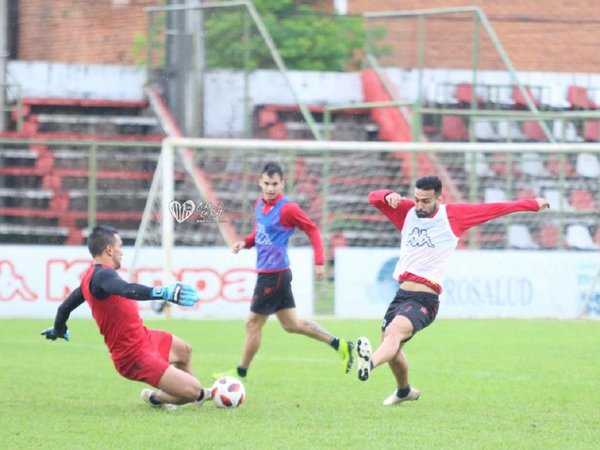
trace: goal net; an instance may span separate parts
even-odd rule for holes
[[[144,251],[161,249],[166,279],[172,278],[172,249],[177,246],[219,247],[228,245],[253,230],[253,205],[261,194],[257,179],[262,168],[267,161],[278,161],[284,169],[286,195],[301,206],[310,218],[320,226],[330,267],[335,263],[335,249],[342,247],[398,247],[400,234],[387,219],[368,203],[367,195],[375,189],[391,189],[411,198],[416,178],[434,173],[443,180],[445,202],[490,202],[541,196],[549,200],[552,209],[542,214],[519,213],[506,216],[470,230],[461,240],[460,248],[482,250],[560,251],[594,252],[599,249],[598,209],[600,145],[584,144],[512,143],[401,143],[333,141],[291,141],[223,139],[169,138],[163,141],[161,154],[136,242],[133,269],[144,259]],[[580,284],[582,312],[600,312],[600,283],[595,282],[600,264],[590,264],[585,270],[586,281]],[[309,242],[304,233],[294,233],[290,246],[308,246]]]

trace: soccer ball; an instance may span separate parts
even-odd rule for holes
[[[232,408],[240,406],[245,401],[245,390],[244,386],[240,380],[231,376],[223,376],[216,380],[211,389],[213,401],[218,408]]]

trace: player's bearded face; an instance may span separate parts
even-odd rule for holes
[[[415,203],[416,213],[419,218],[423,218],[430,217],[437,211],[441,202],[441,196],[436,196],[435,191],[433,190],[427,190],[415,189]]]
[[[278,196],[283,190],[284,186],[284,182],[281,178],[279,174],[274,174],[271,176],[263,172],[259,181],[259,185],[263,193],[264,200],[272,200]]]

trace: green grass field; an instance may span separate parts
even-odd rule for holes
[[[48,320],[1,320],[0,325],[0,449],[200,449],[545,449],[600,449],[600,321],[438,320],[405,347],[411,364],[411,384],[421,390],[420,401],[384,408],[380,402],[395,389],[388,367],[377,369],[368,382],[359,382],[354,372],[343,376],[337,355],[325,346],[301,336],[285,334],[273,319],[266,326],[262,347],[246,379],[247,402],[236,410],[221,410],[210,404],[183,407],[171,412],[149,408],[138,397],[144,385],[126,380],[117,375],[93,321],[70,320],[71,343],[46,341],[38,333],[52,323]],[[243,337],[242,321],[156,321],[147,321],[148,327],[166,329],[193,344],[195,369],[202,382],[208,385],[212,371],[232,368],[238,359]],[[321,324],[337,335],[355,338],[364,333],[375,345],[379,341],[378,320],[349,321],[321,320]]]

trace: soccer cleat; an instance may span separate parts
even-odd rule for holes
[[[198,406],[202,405],[203,403],[207,401],[212,400],[212,391],[213,390],[204,388],[203,390],[204,392],[204,397],[200,400],[195,401],[194,404]]]
[[[241,379],[245,379],[246,377],[238,374],[237,368],[236,368],[226,371],[212,374],[212,379],[217,380],[222,377],[227,376],[235,377]]]
[[[394,393],[388,397],[383,401],[383,405],[388,406],[399,404],[405,401],[415,401],[419,399],[420,393],[417,389],[411,388],[409,392],[405,397],[398,397],[397,392],[398,391],[394,391]]]
[[[345,373],[349,373],[353,365],[353,353],[354,345],[352,341],[344,339],[340,339],[339,342],[338,354],[342,360],[343,365],[343,369]]]
[[[152,407],[157,409],[174,410],[176,409],[176,405],[165,403],[156,404],[151,401],[151,397],[154,392],[153,390],[149,389],[146,389],[142,390],[141,395],[142,400]]]
[[[359,337],[357,343],[357,347],[356,347],[358,359],[358,373],[357,373],[359,380],[364,381],[368,380],[371,369],[371,354],[372,350],[371,345],[369,341],[366,337]]]

